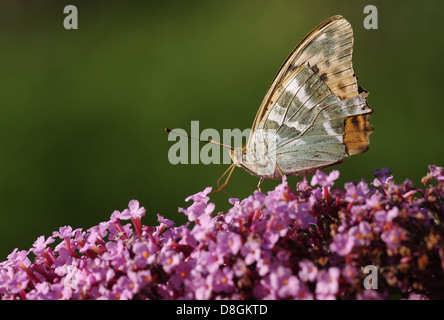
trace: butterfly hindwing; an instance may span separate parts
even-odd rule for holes
[[[362,93],[347,99],[341,99],[333,93],[317,74],[306,63],[295,70],[291,78],[271,108],[269,108],[259,124],[253,136],[258,132],[271,129],[275,130],[274,143],[277,163],[285,174],[305,174],[314,170],[339,162],[348,156],[343,141],[345,130],[345,120],[351,116],[365,114],[371,111],[366,104],[365,98],[366,94]],[[253,137],[252,141],[258,141]]]

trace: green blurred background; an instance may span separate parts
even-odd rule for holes
[[[442,17],[444,6],[442,1],[273,1],[81,1],[41,0],[37,1],[1,0],[0,5],[0,211],[1,215],[0,262],[15,248],[28,249],[39,235],[48,236],[62,225],[87,228],[107,219],[114,209],[123,210],[131,199],[138,199],[147,210],[146,224],[153,223],[157,212],[181,224],[184,220],[177,207],[186,205],[184,198],[213,185],[228,165],[171,165],[168,161],[168,151],[174,142],[168,141],[163,127],[190,129],[190,120],[200,120],[200,129],[248,128],[278,68],[293,48],[311,29],[330,16],[340,14],[351,22],[355,33],[354,65],[361,86],[370,91],[369,104],[374,110],[372,122],[375,129],[369,152],[346,160],[334,168],[341,171],[340,185],[347,181],[370,180],[372,170],[390,166],[398,182],[408,177],[418,185],[429,164],[443,165],[443,36]],[[258,180],[238,168],[226,189],[233,197],[243,198],[253,192]],[[368,3],[378,7],[379,30],[366,30],[363,26],[364,8]],[[77,5],[79,15],[79,30],[65,30],[63,8],[69,4]],[[211,197],[221,212],[228,207],[228,196],[223,192]],[[277,182],[266,180],[262,188],[269,191]],[[290,183],[294,185],[299,179],[291,176]]]

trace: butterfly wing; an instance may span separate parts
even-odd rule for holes
[[[372,111],[366,103],[367,92],[358,87],[352,66],[353,32],[350,24],[342,16],[334,16],[323,22],[305,37],[289,56],[279,71],[266,95],[256,116],[247,149],[256,142],[258,134],[270,129],[276,130],[275,136],[268,135],[268,144],[274,137],[276,145],[276,158],[280,167],[285,174],[305,174],[341,161],[348,156],[366,151],[369,143],[369,137],[373,130],[369,121],[369,116]]]

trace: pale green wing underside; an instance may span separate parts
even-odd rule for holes
[[[272,131],[275,135],[268,135],[264,142],[271,145],[272,139],[275,150],[269,149],[270,154],[275,151],[277,163],[284,174],[308,174],[317,168],[321,168],[339,162],[348,156],[343,141],[345,119],[351,116],[369,113],[371,109],[365,103],[366,92],[347,99],[340,99],[338,95],[334,94],[316,72],[307,63],[300,66],[290,74],[279,95],[273,104],[267,111],[253,133],[251,141],[258,141],[257,135]],[[254,145],[249,145],[246,150],[254,151]]]

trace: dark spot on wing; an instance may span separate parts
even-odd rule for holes
[[[316,64],[311,67],[311,68],[314,73],[317,74],[319,73],[319,69]]]
[[[328,78],[326,73],[323,73],[320,77],[320,78],[322,81],[326,81],[327,79]]]
[[[296,69],[296,65],[294,64],[290,64],[287,70],[287,72],[291,72],[295,70]]]

